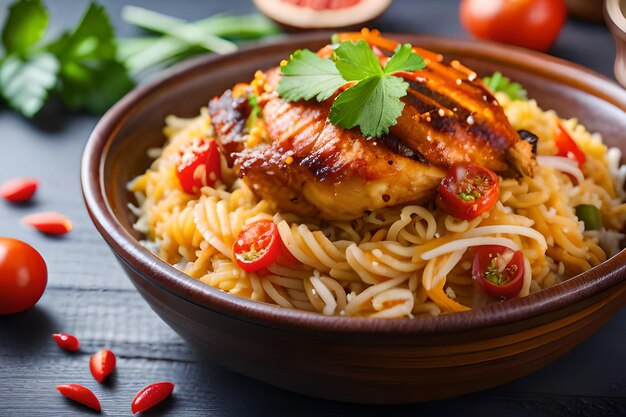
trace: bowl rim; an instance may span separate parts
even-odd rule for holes
[[[104,115],[93,130],[85,147],[81,164],[81,183],[84,201],[94,224],[120,261],[143,278],[174,295],[192,303],[219,313],[264,326],[288,328],[311,332],[412,335],[456,332],[508,324],[555,311],[581,302],[626,280],[626,249],[601,264],[569,280],[528,296],[464,312],[430,317],[395,319],[379,319],[332,316],[281,307],[232,295],[192,278],[159,258],[139,243],[121,224],[107,199],[104,175],[104,168],[113,137],[132,112],[133,108],[161,89],[170,88],[190,78],[199,76],[212,66],[242,58],[252,48],[265,51],[289,49],[294,50],[304,43],[328,40],[330,33],[315,32],[292,36],[276,43],[252,45],[232,54],[197,57],[174,67],[154,80],[131,91]],[[540,77],[567,85],[597,97],[626,112],[626,91],[609,79],[577,64],[537,52],[493,43],[436,36],[388,33],[387,36],[413,42],[433,44],[444,54],[459,54],[467,58],[485,59],[494,64],[531,72]]]

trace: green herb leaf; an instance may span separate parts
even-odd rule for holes
[[[134,83],[130,78],[124,65],[117,61],[117,54],[114,29],[103,6],[92,3],[83,16],[80,22],[74,31],[65,33],[56,41],[49,45],[49,50],[56,55],[61,63],[59,96],[67,106],[73,109],[85,108],[93,112],[100,113],[104,112],[128,91],[133,87]]]
[[[333,58],[336,67],[345,81],[359,81],[372,76],[383,75],[383,70],[379,60],[376,56],[367,42],[360,40],[355,43],[350,41],[341,43],[334,51]]]
[[[345,82],[332,60],[320,58],[317,54],[305,49],[306,50],[298,50],[292,54],[289,62],[281,70],[283,76],[277,87],[277,91],[279,95],[289,101],[309,100],[315,97],[317,101],[324,101],[333,95]]]
[[[48,14],[46,9],[40,0],[19,0],[10,6],[8,15],[2,33],[2,41],[6,53],[11,54],[26,55],[35,44],[41,40],[48,25]]]
[[[388,132],[390,126],[395,125],[405,104],[399,99],[405,95],[409,84],[397,77],[386,75],[382,76],[373,76],[361,81],[356,85],[341,93],[336,99],[331,109],[329,118],[332,123],[347,128],[352,128],[358,125],[365,136],[376,137]]]
[[[133,87],[134,83],[129,77],[126,67],[121,63],[113,61],[103,61],[91,66],[80,64],[68,64],[64,65],[63,87],[59,94],[64,103],[71,109],[79,109],[84,108],[91,112],[99,114],[103,113],[108,109]]]
[[[43,106],[48,96],[48,92],[56,85],[59,63],[53,54],[42,53],[25,60],[16,55],[8,55],[0,67],[0,92],[10,106],[27,117],[33,117]]]
[[[350,129],[359,126],[364,136],[377,137],[389,131],[389,127],[395,125],[405,104],[400,100],[405,95],[409,85],[402,78],[392,75],[399,71],[413,71],[425,67],[423,59],[413,52],[410,44],[399,46],[384,68],[381,67],[380,61],[366,42],[361,40],[357,42],[343,42],[334,51],[333,60],[323,59],[313,52],[307,50],[295,51],[287,65],[282,68],[283,77],[279,82],[277,92],[288,101],[308,100],[314,97],[321,101],[331,97],[335,91],[347,81],[357,82],[344,91],[334,100],[329,117],[331,122],[341,127]]]
[[[502,92],[508,95],[513,100],[527,100],[527,93],[521,84],[512,81],[508,78],[504,76],[496,70],[491,77],[484,77],[483,81],[488,88],[494,92]]]
[[[248,98],[248,102],[252,109],[251,113],[246,121],[245,131],[249,133],[256,124],[261,112],[261,108],[258,103],[258,98],[255,94],[250,94]]]
[[[394,54],[387,63],[384,69],[385,74],[390,74],[401,71],[414,71],[422,69],[426,66],[423,58],[412,51],[412,46],[408,43],[403,45],[399,45]]]

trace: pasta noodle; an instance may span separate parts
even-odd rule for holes
[[[552,111],[542,111],[534,101],[512,101],[499,93],[498,98],[515,129],[527,129],[538,135],[538,167],[534,177],[501,179],[500,200],[492,211],[469,221],[456,219],[430,204],[394,207],[366,213],[352,222],[329,222],[277,212],[269,203],[259,198],[240,180],[232,169],[222,165],[222,180],[213,187],[204,186],[196,197],[182,191],[175,172],[180,149],[195,139],[212,135],[209,117],[204,108],[197,118],[185,119],[169,116],[166,120],[165,135],[170,139],[162,150],[150,150],[156,159],[148,170],[129,184],[129,189],[137,195],[138,207],[132,207],[138,218],[134,227],[146,235],[145,243],[160,257],[200,281],[235,295],[291,308],[331,315],[391,318],[429,316],[462,311],[481,306],[485,301],[475,295],[471,271],[476,246],[496,245],[522,251],[524,267],[522,297],[565,280],[602,262],[617,251],[626,219],[626,206],[623,202],[626,167],[620,165],[621,153],[615,149],[607,149],[598,135],[590,134],[576,119],[562,120]],[[281,239],[297,263],[287,266],[272,263],[263,274],[243,271],[235,260],[232,247],[243,228],[259,220],[272,220],[276,225]],[[560,122],[588,157],[582,172],[574,161],[556,155],[554,138]],[[580,204],[592,204],[598,208],[606,229],[586,232],[573,207]]]

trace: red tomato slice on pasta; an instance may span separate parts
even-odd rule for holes
[[[233,250],[237,264],[246,272],[267,273],[267,268],[272,264],[276,262],[282,265],[288,266],[293,265],[296,261],[283,242],[281,238],[276,224],[270,220],[263,220],[249,224],[244,227],[233,245]]]
[[[183,148],[177,168],[177,176],[184,191],[188,194],[197,194],[204,185],[213,186],[221,177],[221,172],[220,168],[221,164],[219,149],[214,140],[201,138],[195,140],[188,146]]]
[[[523,285],[524,267],[523,254],[519,251],[514,251],[504,246],[490,245],[479,247],[474,257],[472,271],[472,276],[477,285],[485,290],[488,294],[500,299],[508,299],[516,297],[520,292]]]
[[[439,187],[436,202],[437,206],[451,216],[464,220],[471,220],[492,209],[498,201],[500,193],[499,177],[490,170],[475,164],[459,164],[450,168],[448,176],[443,179]]]

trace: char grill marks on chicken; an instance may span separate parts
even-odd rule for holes
[[[389,130],[410,148],[423,155],[428,163],[442,167],[448,167],[456,163],[473,162],[502,174],[515,175],[519,174],[532,175],[536,164],[531,146],[524,142],[510,124],[504,112],[493,95],[477,78],[477,74],[456,61],[447,64],[442,62],[442,56],[419,48],[414,48],[415,52],[424,57],[427,63],[425,68],[415,72],[398,74],[410,84],[406,95],[403,99],[405,106],[397,124]],[[340,40],[364,40],[374,47],[383,61],[394,52],[399,43],[381,37],[374,31],[340,34]]]
[[[245,137],[242,124],[233,122],[231,116],[238,113],[243,118],[247,118],[245,97],[233,99],[231,91],[227,91],[219,98],[211,102],[209,108],[218,141],[227,157],[227,161],[238,168],[240,176],[257,194],[273,203],[281,210],[307,216],[320,216],[327,219],[347,220],[359,217],[365,211],[387,206],[413,202],[422,202],[432,197],[435,189],[445,174],[440,168],[427,165],[389,149],[381,140],[364,138],[357,130],[345,130],[327,121],[331,103],[316,103],[308,102],[290,103],[275,96],[262,103],[267,133],[272,142],[246,148],[241,138]]]
[[[288,102],[280,98],[274,90],[281,76],[277,67],[264,73],[265,92],[258,98],[268,142],[246,148],[246,122],[251,112],[246,93],[236,98],[230,90],[210,102],[209,111],[217,140],[230,166],[235,166],[246,184],[259,196],[269,201],[282,211],[334,220],[347,220],[360,217],[364,211],[403,204],[424,202],[431,198],[449,166],[464,162],[475,162],[504,175],[531,174],[535,163],[530,144],[521,140],[492,95],[479,83],[474,82],[475,75],[459,65],[455,68],[440,62],[437,55],[420,50],[428,63],[425,70],[401,75],[410,83],[403,113],[388,134],[378,138],[365,138],[358,129],[343,129],[332,124],[328,119],[332,99],[319,103],[312,101]],[[395,50],[395,43],[373,35],[360,33],[358,39],[364,39],[384,53]],[[343,34],[344,41],[358,35]]]

